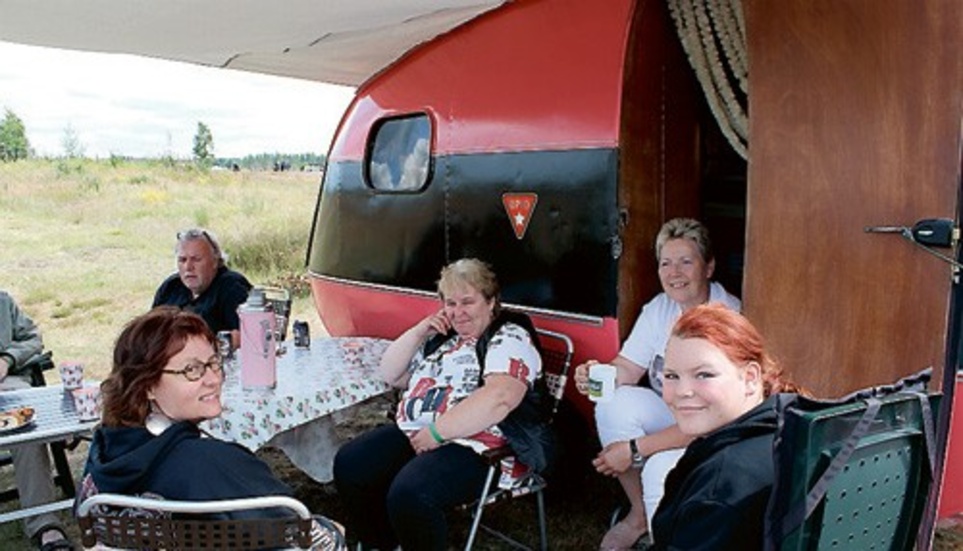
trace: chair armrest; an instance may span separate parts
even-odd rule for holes
[[[52,360],[52,351],[48,350],[33,356],[21,365],[17,367],[17,372],[38,368],[42,371],[53,369],[55,366]]]
[[[45,351],[40,354],[33,356],[27,361],[11,370],[9,374],[19,376],[26,376],[30,377],[32,386],[46,386],[43,372],[54,368],[55,365],[52,359],[52,351]]]
[[[490,465],[495,465],[503,459],[514,456],[514,450],[507,444],[502,446],[484,451],[481,455],[486,462]]]
[[[222,500],[200,501],[181,501],[146,498],[114,494],[97,494],[80,503],[77,509],[77,518],[88,516],[91,509],[98,505],[105,505],[119,507],[164,511],[174,513],[191,513],[202,514],[277,507],[289,509],[302,519],[309,519],[313,518],[307,507],[297,500],[286,496],[267,496]]]

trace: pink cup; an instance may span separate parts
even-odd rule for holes
[[[81,421],[92,421],[99,420],[101,415],[100,398],[100,388],[96,386],[90,386],[72,390],[75,408]]]
[[[68,391],[78,389],[83,386],[83,378],[84,364],[76,362],[67,362],[60,365],[59,369],[62,384],[64,389]]]

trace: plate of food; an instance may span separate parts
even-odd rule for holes
[[[35,412],[34,408],[28,407],[19,407],[0,412],[0,433],[12,431],[19,429],[28,425],[33,422]]]

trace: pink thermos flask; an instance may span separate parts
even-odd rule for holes
[[[243,388],[273,388],[276,384],[276,359],[275,326],[276,321],[272,306],[265,298],[264,290],[256,287],[250,291],[247,301],[237,308],[240,321],[240,380]]]

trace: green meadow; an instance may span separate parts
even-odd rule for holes
[[[175,270],[173,247],[177,231],[198,225],[216,233],[229,257],[229,265],[245,274],[255,284],[287,286],[294,294],[293,318],[308,319],[314,334],[322,334],[305,278],[304,262],[321,173],[245,171],[237,172],[206,170],[187,164],[153,161],[63,159],[18,161],[0,164],[0,288],[7,290],[38,324],[56,361],[70,360],[85,363],[91,378],[102,378],[109,372],[112,343],[122,326],[134,316],[149,309],[156,286]],[[48,382],[58,376],[48,372]]]

